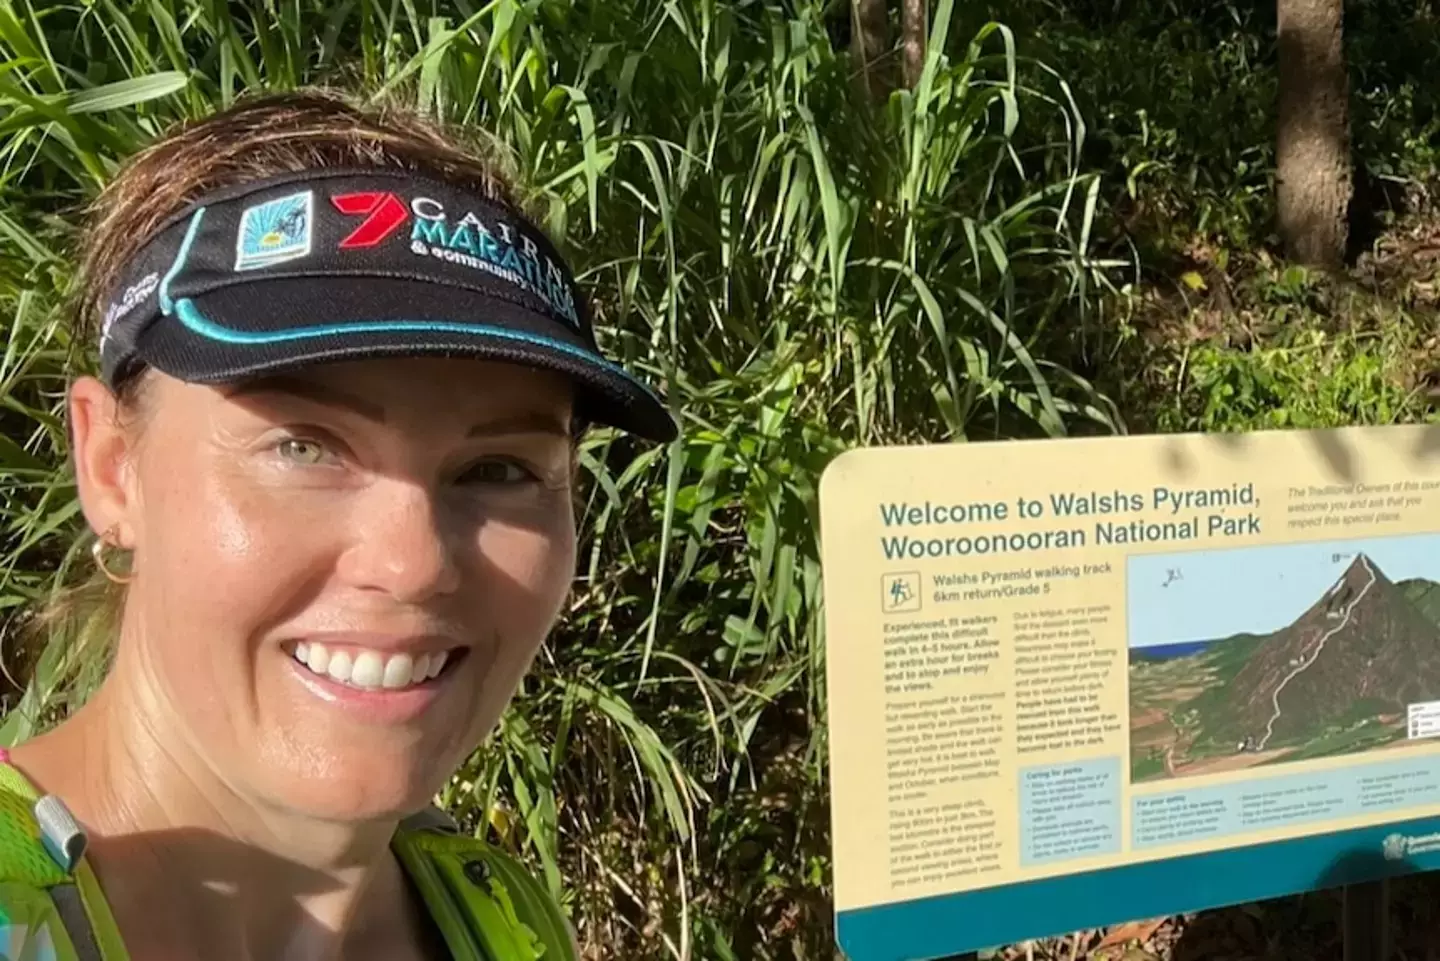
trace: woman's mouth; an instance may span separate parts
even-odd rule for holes
[[[300,642],[290,650],[292,658],[312,674],[358,690],[371,691],[399,691],[418,687],[439,676],[451,662],[457,659],[460,649],[427,653],[385,652],[360,648],[335,649],[318,642]]]

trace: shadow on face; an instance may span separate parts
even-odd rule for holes
[[[332,364],[228,386],[193,385],[154,374],[142,397],[142,420],[132,452],[124,521],[133,541],[135,570],[116,669],[148,688],[167,716],[155,722],[236,790],[282,807],[336,820],[390,816],[420,807],[495,723],[559,613],[574,571],[572,391],[566,378],[514,365],[432,357]]]

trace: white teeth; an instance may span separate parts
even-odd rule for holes
[[[398,653],[387,657],[379,652],[363,650],[353,655],[345,651],[329,651],[323,644],[316,642],[301,642],[295,646],[293,657],[314,673],[357,688],[394,690],[420,684],[437,676],[443,670],[448,658],[448,652],[414,655]]]
[[[314,673],[323,675],[327,673],[330,657],[328,650],[320,642],[309,645],[309,658],[300,658],[303,663],[307,664]]]
[[[335,680],[347,683],[350,679],[352,668],[352,659],[346,651],[339,651],[331,656],[327,670],[328,675]]]
[[[402,653],[391,656],[385,666],[382,680],[383,686],[387,689],[396,689],[407,686],[411,683],[413,671],[413,660],[410,655]]]
[[[378,688],[382,684],[385,668],[385,662],[378,653],[371,651],[364,651],[356,657],[350,675],[350,683],[357,687],[368,688]]]

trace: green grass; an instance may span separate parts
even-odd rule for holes
[[[1015,52],[1013,35],[997,23],[952,30],[952,3],[936,3],[927,70],[919,85],[872,109],[854,99],[846,50],[834,40],[846,13],[820,4],[521,0],[468,3],[290,0],[265,6],[178,0],[31,4],[0,3],[0,272],[0,306],[11,318],[0,383],[0,614],[12,645],[26,612],[84,573],[61,407],[66,376],[93,363],[61,321],[77,212],[129,154],[172,122],[230,103],[241,91],[337,82],[491,132],[501,142],[598,300],[604,347],[664,386],[685,433],[672,447],[635,456],[623,440],[601,433],[585,443],[584,546],[574,605],[492,741],[459,772],[441,800],[467,823],[520,851],[561,891],[586,943],[606,957],[822,958],[830,949],[822,630],[815,484],[830,457],[855,444],[1111,432],[1122,428],[1116,409],[1083,379],[1035,351],[1098,310],[1121,262],[1092,255],[1099,182],[1077,164],[1085,129],[1063,81]],[[53,634],[2,734],[12,740],[50,722],[94,685],[96,661],[71,664],[77,631],[103,635],[105,626],[83,623]]]
[[[604,346],[662,385],[685,429],[676,445],[639,455],[623,440],[601,433],[585,444],[584,546],[573,606],[493,741],[463,767],[441,799],[470,825],[517,849],[562,892],[585,942],[601,957],[793,960],[832,958],[817,479],[834,454],[858,444],[966,441],[1142,429],[1226,431],[1433,419],[1426,396],[1433,275],[1326,280],[1276,262],[1270,252],[1274,3],[1082,2],[935,3],[925,78],[873,107],[854,98],[844,3],[544,0],[301,0],[220,4],[195,0],[0,2],[0,305],[9,321],[0,361],[0,637],[17,680],[0,740],[22,737],[86,695],[104,662],[70,656],[109,625],[67,621],[32,659],[17,656],[23,615],[86,572],[60,413],[66,376],[91,364],[89,345],[73,343],[62,312],[77,214],[126,156],[170,123],[230,103],[241,91],[330,82],[406,100],[438,116],[494,134],[597,297]],[[1415,4],[1383,0],[1346,13],[1361,166],[1381,185],[1433,181],[1437,103],[1428,76],[1440,23]],[[1249,651],[1239,643],[1207,665],[1227,677]]]

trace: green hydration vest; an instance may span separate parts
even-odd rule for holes
[[[85,835],[57,797],[42,795],[0,750],[0,961],[129,961],[129,956],[93,871],[84,856]],[[481,840],[463,835],[447,816],[434,808],[401,823],[391,847],[419,894],[455,961],[578,961],[570,927],[549,892],[513,858]]]

